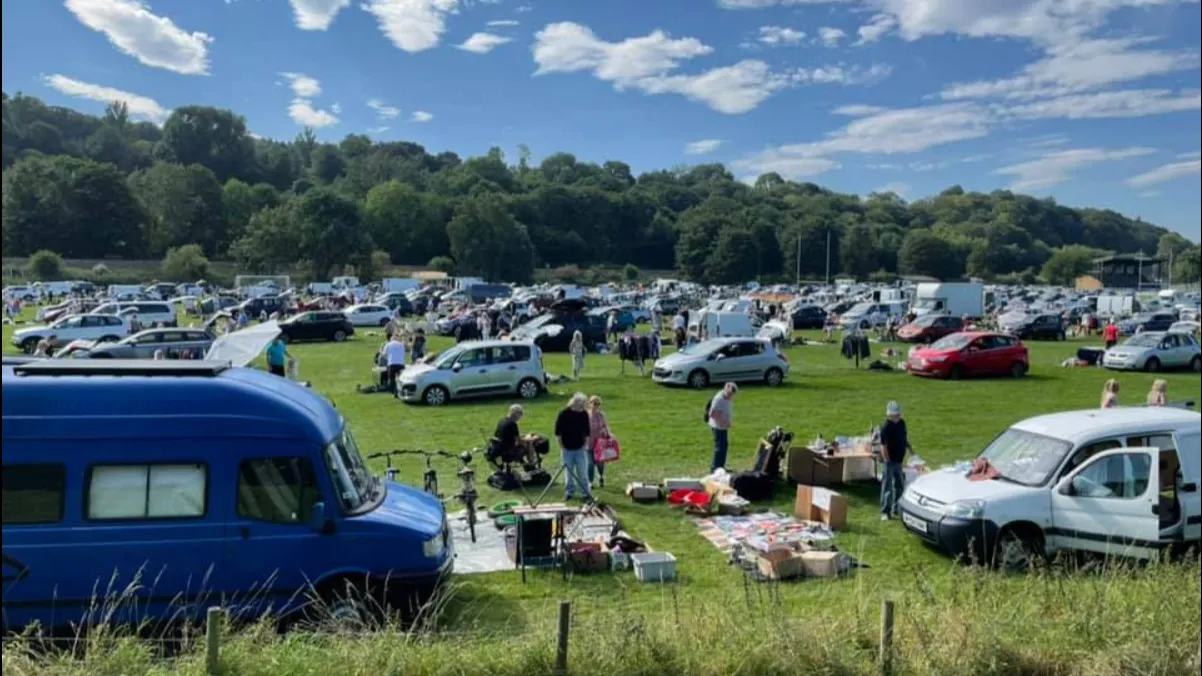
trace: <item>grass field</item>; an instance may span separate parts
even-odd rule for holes
[[[628,531],[678,558],[679,582],[676,586],[639,585],[630,575],[577,577],[565,584],[556,573],[535,573],[525,585],[515,572],[456,578],[455,594],[439,624],[452,638],[397,647],[369,637],[354,639],[359,649],[376,651],[373,658],[342,657],[348,673],[421,673],[544,673],[557,601],[573,600],[578,621],[592,628],[574,636],[586,646],[572,648],[603,664],[603,646],[616,651],[631,640],[641,644],[636,662],[608,662],[624,673],[772,673],[860,673],[881,598],[896,598],[911,616],[899,625],[899,642],[911,652],[904,673],[956,673],[967,663],[976,673],[1176,673],[1174,665],[1197,671],[1200,591],[1198,565],[1164,567],[1134,575],[1070,576],[1039,580],[963,569],[906,534],[899,522],[880,522],[875,487],[850,488],[849,524],[836,543],[870,567],[843,581],[814,581],[745,590],[742,576],[676,511],[665,505],[633,505],[621,494],[626,482],[705,474],[710,461],[710,436],[700,417],[710,393],[662,388],[629,369],[622,376],[616,356],[589,356],[581,383],[553,387],[550,395],[527,405],[522,430],[550,435],[556,413],[575,390],[604,397],[612,429],[622,442],[623,458],[608,469],[607,486],[595,494],[615,506]],[[809,345],[787,350],[793,371],[784,387],[744,386],[736,400],[729,466],[734,470],[750,468],[758,438],[779,424],[805,442],[817,435],[861,434],[882,420],[888,400],[903,404],[915,451],[933,467],[974,456],[993,436],[1020,419],[1048,412],[1097,407],[1104,381],[1115,376],[1123,383],[1122,402],[1141,404],[1154,376],[1059,367],[1079,343],[1031,343],[1032,369],[1028,378],[953,382],[923,380],[905,374],[858,371],[839,357],[837,346]],[[370,382],[370,361],[382,338],[366,332],[347,344],[295,345],[301,377],[332,398],[348,420],[364,452],[397,448],[461,450],[483,444],[508,405],[505,399],[453,404],[439,409],[406,406],[385,395],[356,394],[355,384]],[[329,673],[335,662],[317,656],[322,638],[245,636],[242,673]],[[806,656],[760,663],[753,655],[731,662],[762,629],[772,644],[794,637]],[[465,637],[502,637],[517,653],[495,658],[484,672],[438,660],[437,655],[486,655],[494,638]],[[1170,399],[1200,398],[1198,374],[1168,374]],[[1021,667],[990,657],[966,662],[956,643],[989,656],[1012,655]],[[401,480],[420,486],[421,468],[417,461],[401,464]],[[772,507],[791,512],[793,487],[780,486]],[[1120,651],[1095,671],[1088,649]],[[569,372],[567,355],[547,355],[549,372]],[[5,671],[34,667],[5,650]],[[1172,641],[1171,656],[1136,649]],[[284,645],[315,656],[292,665]],[[122,674],[145,658],[140,647],[123,647],[142,656],[122,667]],[[448,486],[455,466],[448,462],[438,468]],[[503,497],[482,486],[487,505]],[[1127,671],[1122,656],[1140,658]],[[59,667],[66,671],[85,668],[78,662]]]

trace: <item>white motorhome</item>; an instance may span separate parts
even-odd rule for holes
[[[1132,295],[1107,294],[1098,296],[1096,311],[1099,316],[1108,317],[1128,317],[1141,311],[1141,303]]]
[[[114,300],[134,300],[142,296],[143,286],[138,284],[114,284],[108,286],[106,293],[107,297]]]
[[[421,285],[421,281],[411,278],[384,278],[381,283],[382,291],[386,293],[404,293],[418,289]]]
[[[928,314],[941,314],[962,317],[981,317],[984,313],[984,286],[978,283],[924,283],[916,285],[913,310],[918,317]]]
[[[955,556],[1016,569],[1025,568],[1033,558],[1065,550],[1144,559],[1154,558],[1162,550],[1196,547],[1202,537],[1202,458],[1202,418],[1194,411],[1170,407],[1131,407],[1070,412],[1035,417],[1015,424],[993,440],[980,456],[990,474],[975,479],[962,469],[942,470],[919,477],[906,491],[900,503],[900,517],[909,532]]]
[[[338,276],[333,278],[331,282],[333,286],[338,289],[345,289],[360,287],[360,282],[358,276]]]

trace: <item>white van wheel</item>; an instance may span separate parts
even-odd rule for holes
[[[1037,535],[1016,529],[1009,529],[1002,532],[995,547],[994,558],[994,565],[1003,570],[1015,573],[1027,573],[1043,555],[1042,535]]]

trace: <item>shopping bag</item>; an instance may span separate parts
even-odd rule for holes
[[[620,454],[620,447],[618,441],[611,437],[596,440],[593,448],[594,456],[594,461],[599,464],[605,464],[619,460]]]

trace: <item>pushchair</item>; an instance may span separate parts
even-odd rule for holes
[[[542,468],[542,460],[550,451],[550,442],[540,435],[533,435],[522,439],[517,448],[508,450],[502,449],[499,440],[495,438],[490,438],[485,457],[495,471],[487,480],[488,485],[497,490],[504,491],[516,490],[523,486],[543,486],[551,482],[551,475]]]

